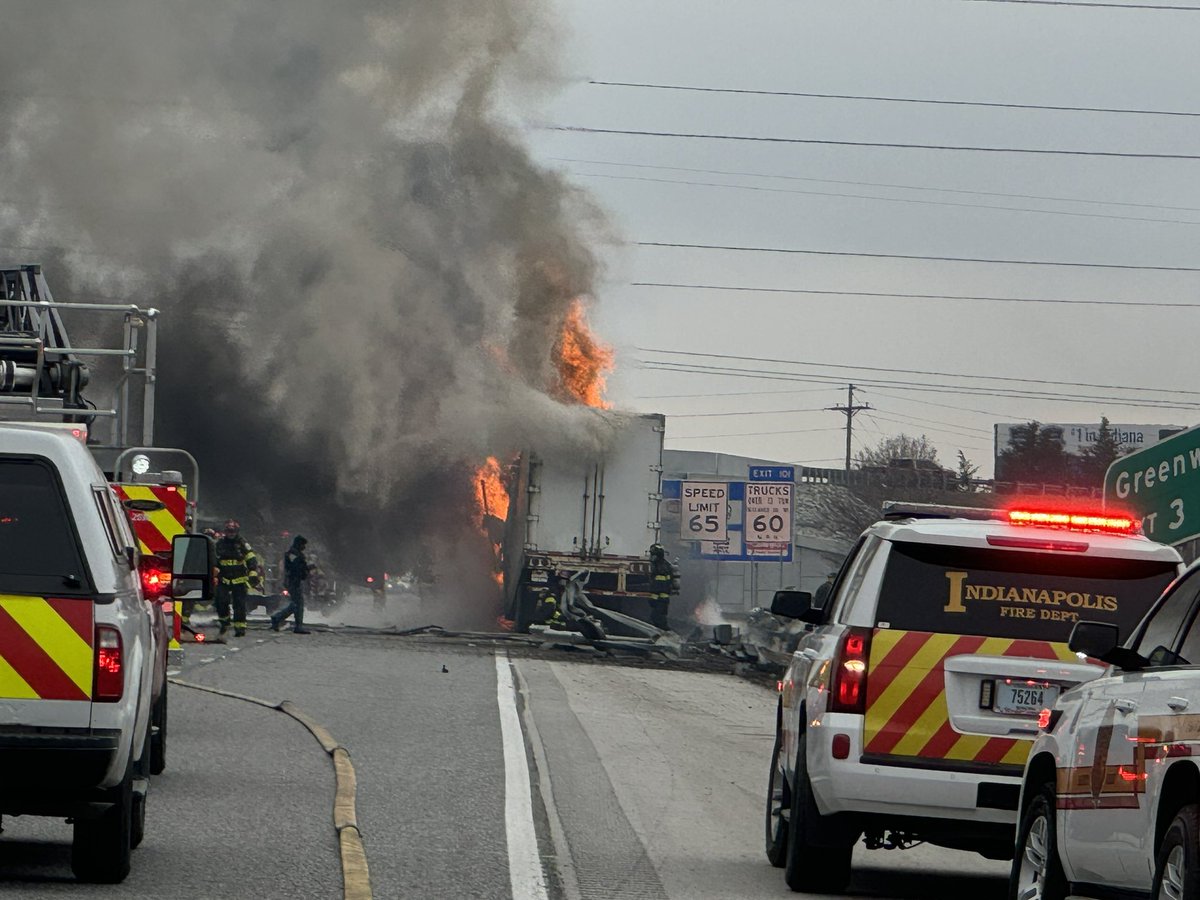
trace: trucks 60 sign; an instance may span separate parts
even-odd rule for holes
[[[788,544],[792,539],[792,513],[793,485],[789,483],[751,482],[745,484],[744,517],[745,542],[748,548],[755,543],[774,544]]]
[[[685,540],[697,540],[723,542],[728,540],[727,525],[727,515],[729,496],[729,487],[727,483],[685,482],[680,485],[680,510],[681,538]]]

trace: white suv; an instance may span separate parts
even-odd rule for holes
[[[69,817],[75,820],[71,867],[81,880],[120,882],[130,870],[130,851],[142,838],[151,755],[153,703],[165,691],[156,631],[162,617],[159,608],[143,599],[137,567],[136,541],[104,475],[74,429],[0,423],[0,814]],[[195,540],[203,541],[204,562],[191,561],[207,592],[207,540],[201,536],[185,536],[176,551],[181,567]],[[180,581],[181,587],[194,588],[197,583]]]
[[[1021,802],[1022,816],[1012,874],[1010,897],[1061,900],[1070,894],[1094,897],[1194,899],[1200,895],[1200,730],[1200,568],[1193,566],[1167,591],[1123,647],[1116,630],[1106,623],[1081,622],[1070,637],[1071,648],[1112,665],[1102,676],[1063,694],[1043,718],[1045,732],[1036,740],[1025,770]]]
[[[1004,859],[1012,856],[1022,770],[1041,712],[1061,691],[1100,674],[1099,668],[1083,663],[1065,645],[1075,621],[1099,617],[1127,635],[1182,566],[1178,552],[1138,535],[1133,520],[1018,510],[1006,512],[889,504],[884,519],[867,530],[845,562],[823,609],[814,608],[807,593],[779,592],[772,610],[810,623],[782,680],[766,810],[766,851],[772,864],[786,869],[787,884],[795,891],[838,892],[849,882],[853,846],[863,837],[868,848],[902,848],[921,841]]]

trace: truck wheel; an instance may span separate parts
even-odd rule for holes
[[[1055,799],[1052,785],[1044,784],[1029,805],[1020,823],[1010,882],[1010,900],[1064,900],[1068,895],[1068,885],[1057,849]]]
[[[782,765],[782,735],[777,732],[772,757],[768,784],[765,821],[765,846],[767,858],[775,868],[785,867],[788,843],[788,821],[783,811],[790,805],[790,797]]]
[[[1181,809],[1166,832],[1158,852],[1152,894],[1155,900],[1197,900],[1200,896],[1200,854],[1197,842],[1200,837],[1200,807],[1192,803]]]
[[[836,829],[818,811],[807,774],[806,736],[801,732],[794,777],[790,792],[791,800],[785,866],[785,880],[791,891],[814,893],[843,893],[849,881],[854,839],[822,846],[812,840],[813,835],[826,834]]]
[[[152,734],[150,741],[149,774],[158,775],[164,771],[166,763],[168,716],[168,685],[164,683],[163,690],[158,701],[155,705],[151,721],[152,726],[157,729]]]
[[[133,767],[130,766],[123,781],[109,792],[112,806],[97,819],[78,819],[73,826],[72,869],[78,880],[93,883],[121,883],[129,873],[132,844],[133,805]]]

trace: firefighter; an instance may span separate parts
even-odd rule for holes
[[[290,548],[284,556],[284,576],[289,599],[288,604],[281,610],[271,616],[271,631],[279,631],[284,620],[291,614],[294,618],[293,634],[311,634],[310,630],[306,629],[303,623],[305,582],[309,577],[311,569],[304,552],[308,542],[302,535],[296,535]]]
[[[650,547],[650,574],[651,578],[650,623],[659,629],[668,630],[668,610],[675,577],[674,568],[666,558],[664,546],[657,543]]]
[[[221,636],[227,632],[231,623],[231,602],[232,606],[232,622],[235,636],[240,637],[246,634],[246,597],[249,586],[257,587],[261,581],[258,559],[251,547],[240,534],[240,524],[232,519],[225,523],[223,535],[216,545],[216,549],[219,571],[219,582],[216,602]]]

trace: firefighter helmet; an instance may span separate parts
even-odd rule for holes
[[[660,543],[656,543],[650,546],[649,554],[651,558],[660,558],[665,557],[665,549]]]

